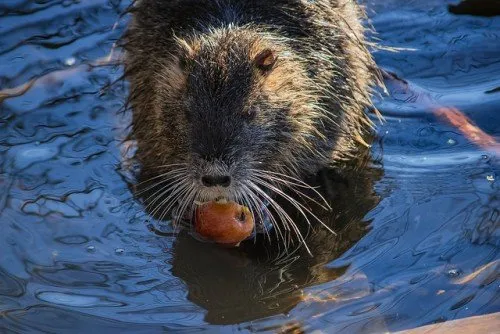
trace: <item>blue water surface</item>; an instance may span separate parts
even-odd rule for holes
[[[281,329],[346,333],[395,331],[443,321],[500,311],[499,251],[500,239],[500,171],[498,157],[491,151],[474,144],[455,127],[436,116],[427,102],[430,97],[437,105],[455,107],[496,140],[500,139],[500,17],[487,18],[449,15],[446,5],[452,1],[366,0],[367,10],[380,43],[387,48],[373,52],[379,66],[411,84],[412,90],[400,90],[388,85],[390,94],[376,97],[376,103],[386,120],[378,124],[371,154],[379,161],[380,175],[369,180],[378,199],[358,216],[344,212],[345,220],[369,225],[363,232],[346,233],[322,248],[330,251],[318,261],[298,257],[278,264],[261,263],[243,252],[211,248],[187,237],[159,236],[146,227],[154,222],[132,196],[123,167],[124,141],[130,122],[130,113],[121,111],[128,90],[125,82],[112,83],[122,75],[122,68],[107,61],[116,58],[115,44],[129,20],[121,15],[130,2],[117,0],[2,0],[0,10],[0,332],[149,332],[209,330],[215,332],[274,332]],[[368,200],[362,193],[350,195],[349,202],[364,203]]]

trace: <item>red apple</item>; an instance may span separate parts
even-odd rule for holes
[[[242,241],[246,239],[251,235],[255,225],[251,211],[246,207],[233,202],[212,201],[199,205],[196,210],[195,223],[195,229],[198,234],[207,239],[220,244],[236,246]]]

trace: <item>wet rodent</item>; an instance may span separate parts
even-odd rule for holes
[[[187,211],[193,201],[207,201],[222,197],[245,204],[255,211],[259,210],[266,192],[279,195],[279,189],[288,187],[325,166],[338,166],[356,154],[358,146],[364,144],[371,124],[364,110],[371,105],[370,93],[379,76],[365,40],[365,29],[360,21],[365,17],[363,11],[353,0],[320,0],[316,1],[286,0],[269,1],[265,0],[179,0],[173,1],[141,0],[132,7],[132,21],[123,39],[126,56],[126,76],[130,82],[130,101],[133,112],[133,137],[138,143],[137,156],[143,167],[142,179],[154,190],[148,207],[163,217],[180,202],[180,211]]]

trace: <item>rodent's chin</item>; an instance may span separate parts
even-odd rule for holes
[[[220,200],[218,199],[234,200],[234,189],[230,188],[220,187],[202,187],[200,190],[198,200],[200,202],[206,202]]]

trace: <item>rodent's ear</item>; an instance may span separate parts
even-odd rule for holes
[[[177,42],[181,49],[188,58],[191,58],[195,56],[195,48],[190,45],[185,39],[177,38],[176,37]]]
[[[190,43],[186,40],[182,38],[176,37],[175,38],[177,44],[180,49],[181,55],[180,53],[179,58],[181,65],[181,67],[185,67],[186,64],[191,60],[195,58],[197,48],[198,48],[196,44],[192,43]]]
[[[276,62],[278,57],[277,56],[276,52],[270,49],[265,49],[259,53],[255,57],[254,62],[257,68],[258,68],[263,71],[268,71],[272,69]]]

